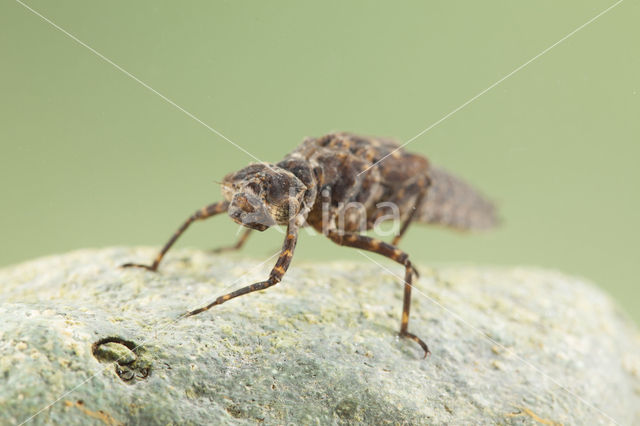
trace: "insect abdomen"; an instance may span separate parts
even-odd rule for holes
[[[480,194],[477,190],[462,180],[454,176],[443,169],[431,166],[428,171],[431,183],[424,201],[418,210],[417,219],[421,222],[439,224],[463,230],[480,230],[492,228],[497,225],[498,221],[494,205]]]

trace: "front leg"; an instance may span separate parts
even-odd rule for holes
[[[120,266],[124,268],[134,267],[146,269],[155,272],[164,256],[176,241],[194,221],[202,220],[227,211],[229,203],[226,201],[222,201],[204,207],[198,210],[187,219],[185,221],[172,236],[157,255],[151,265],[127,263]]]
[[[231,299],[256,291],[262,290],[277,284],[281,281],[290,264],[297,241],[299,225],[304,222],[299,215],[290,221],[288,226],[286,235],[279,257],[267,280],[249,285],[219,297],[213,302],[206,306],[188,312],[185,316],[192,316],[208,310],[213,307],[221,304]]]

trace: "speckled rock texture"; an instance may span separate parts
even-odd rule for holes
[[[417,344],[397,337],[402,300],[401,267],[376,258],[387,270],[364,259],[362,263],[320,263],[295,261],[283,282],[271,289],[239,298],[197,316],[180,319],[180,314],[208,303],[227,290],[265,278],[273,259],[266,263],[190,250],[171,251],[159,273],[117,267],[125,261],[148,261],[155,252],[154,248],[85,250],[36,260],[0,270],[0,424],[109,424],[362,424],[640,424],[640,340],[637,328],[594,286],[560,273],[526,268],[430,267],[419,265],[422,276],[415,286],[410,329],[429,343],[433,354],[425,361]]]

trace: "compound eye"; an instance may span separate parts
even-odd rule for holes
[[[272,185],[269,189],[267,195],[267,199],[270,203],[279,204],[285,202],[289,199],[290,193],[290,187],[287,182],[280,185]]]
[[[256,182],[251,182],[249,183],[245,186],[256,194],[260,194],[261,190],[261,186]]]

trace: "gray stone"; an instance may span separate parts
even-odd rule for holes
[[[422,275],[414,292],[410,330],[427,340],[433,354],[425,361],[417,344],[397,337],[402,300],[401,267],[375,257],[387,270],[372,263],[323,263],[295,261],[283,282],[272,289],[242,297],[194,317],[180,318],[180,314],[208,303],[227,290],[265,278],[273,259],[266,263],[187,250],[171,251],[159,273],[117,267],[125,261],[149,261],[155,250],[116,248],[80,251],[41,259],[0,270],[0,423],[67,424],[279,424],[288,422],[308,424],[390,423],[395,424],[553,424],[631,424],[640,422],[640,338],[636,327],[594,286],[559,273],[528,268],[420,267]]]

